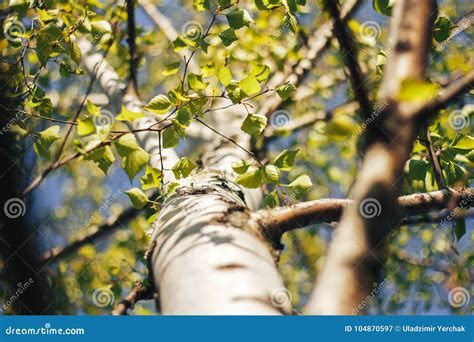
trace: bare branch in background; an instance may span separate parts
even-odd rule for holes
[[[133,309],[134,305],[139,301],[144,300],[152,300],[156,291],[153,287],[146,286],[140,281],[138,281],[129,294],[116,306],[112,312],[112,315],[116,316],[119,315],[127,315],[127,311],[130,309]]]

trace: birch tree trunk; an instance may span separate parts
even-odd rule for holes
[[[227,141],[219,141],[203,156],[203,168],[183,181],[171,197],[166,200],[155,223],[155,229],[152,239],[153,243],[152,266],[155,283],[158,289],[162,314],[212,314],[260,315],[291,314],[290,298],[278,273],[271,245],[261,233],[257,224],[250,222],[248,209],[257,209],[262,198],[262,191],[244,189],[232,181],[235,177],[230,164],[249,156],[242,149]],[[249,140],[242,133],[238,134],[240,123],[243,118],[234,111],[220,113],[224,122],[218,125],[219,132],[234,139],[241,146],[249,147]]]

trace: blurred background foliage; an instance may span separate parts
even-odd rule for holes
[[[115,1],[87,0],[55,0],[33,1],[11,0],[2,2],[0,9],[4,32],[0,32],[1,72],[9,76],[18,89],[37,86],[31,93],[45,91],[43,96],[28,95],[27,101],[39,101],[42,105],[33,108],[33,113],[62,120],[71,120],[87,88],[89,77],[79,62],[80,55],[72,37],[81,37],[93,42],[95,51],[107,52],[107,59],[124,81],[128,74],[128,57],[126,11]],[[441,226],[439,222],[403,226],[390,242],[382,294],[370,302],[370,312],[376,314],[467,314],[473,307],[454,308],[449,305],[447,292],[454,287],[462,286],[472,291],[474,272],[474,227],[471,219]],[[28,219],[36,231],[43,253],[56,246],[65,245],[88,230],[91,225],[100,224],[130,204],[124,192],[132,186],[123,169],[115,162],[106,176],[92,161],[76,160],[56,171],[35,191],[28,205]],[[127,293],[136,280],[147,278],[145,252],[148,246],[149,216],[154,212],[150,210],[100,241],[83,247],[75,254],[47,266],[50,284],[55,295],[57,312],[63,314],[109,314],[111,306],[100,307],[92,301],[94,290],[106,287],[112,289],[116,303]],[[313,185],[300,200],[347,197],[361,161],[360,140],[363,124],[356,110],[341,110],[296,133],[279,130],[280,137],[265,146],[268,159],[275,157],[283,148],[300,149],[295,164],[288,175],[288,181],[304,173],[310,175]],[[251,62],[266,63],[273,74],[282,69],[284,64],[298,62],[303,37],[308,36],[328,19],[319,1],[310,1],[304,6],[299,6],[297,16],[299,34],[295,34],[286,23],[288,13],[282,7],[267,11],[257,9],[254,1],[244,0],[237,5],[249,12],[255,23],[236,33],[239,40],[227,47],[219,43],[218,34],[227,28],[226,18],[218,18],[212,29],[207,54],[199,50],[194,59],[202,67],[209,64],[222,65],[225,60],[236,79],[245,76]],[[301,309],[324,260],[333,229],[332,225],[323,224],[285,234],[284,247],[279,265],[296,309]],[[319,110],[330,111],[350,101],[351,93],[343,67],[341,51],[334,40],[303,83],[304,91],[283,104],[292,120]],[[472,124],[456,127],[449,120],[452,111],[461,111],[472,121],[474,97],[471,93],[441,112],[429,127],[435,147],[442,150],[441,161],[448,186],[471,186],[474,155],[471,145],[458,144],[460,135],[473,135]],[[147,100],[178,85],[180,78],[161,75],[167,66],[178,58],[164,32],[156,28],[141,6],[137,4],[137,43],[140,60],[138,79],[141,98]],[[349,24],[359,48],[359,60],[367,76],[372,99],[376,97],[387,52],[389,17],[376,12],[371,1],[362,1]],[[469,27],[448,41],[442,37],[434,45],[428,75],[430,81],[442,86],[473,68],[473,30]],[[22,152],[21,162],[25,187],[49,161],[37,156],[33,148],[33,135],[50,127],[52,122],[30,117],[15,128],[19,132],[18,147]],[[407,174],[403,188],[405,194],[437,190],[429,160],[424,136],[420,135],[406,168]],[[194,11],[192,1],[164,0],[151,2],[168,18],[179,33],[184,25],[192,20],[207,28],[210,18],[208,11]],[[461,18],[474,13],[472,1],[439,1],[442,22],[440,35],[450,33]],[[4,37],[9,25],[21,22],[32,43],[28,49],[23,49],[22,38],[13,41]],[[180,142],[177,154],[196,160],[202,149],[192,138]],[[106,106],[107,100],[96,84],[89,98],[95,104]],[[143,302],[136,306],[133,314],[155,314],[153,302]],[[32,18],[52,27],[48,37],[36,36],[38,23]],[[49,43],[58,29],[66,37],[60,47]],[[48,57],[34,52],[41,43],[51,50]],[[370,34],[363,33],[367,22],[374,23]],[[0,302],[6,301],[5,292],[0,285]],[[16,63],[24,53],[24,64]],[[58,16],[52,22],[50,16]]]

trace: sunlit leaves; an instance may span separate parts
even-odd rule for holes
[[[251,135],[256,136],[257,136],[262,133],[267,123],[267,118],[262,115],[249,113],[243,122],[241,126],[241,129],[245,132]]]
[[[234,29],[239,29],[245,26],[249,26],[253,21],[249,14],[246,10],[238,8],[235,8],[235,9],[228,13],[226,16],[230,27]]]
[[[234,29],[230,28],[221,32],[219,35],[225,47],[229,46],[238,39],[236,35],[235,34]]]
[[[372,2],[374,10],[381,14],[388,16],[392,15],[391,14],[392,9],[393,5],[391,3],[390,5],[390,0],[373,0]]]
[[[140,180],[142,187],[143,191],[144,190],[152,188],[159,188],[162,182],[163,177],[163,173],[159,170],[148,165],[146,167],[145,173],[141,178],[140,176]]]
[[[289,171],[293,165],[295,160],[296,155],[298,152],[298,150],[283,150],[279,155],[274,158],[273,164],[283,171]]]
[[[221,83],[225,86],[229,85],[232,79],[232,74],[230,70],[225,66],[221,66],[218,70],[217,75],[218,78]]]
[[[191,160],[186,157],[182,157],[172,168],[172,170],[174,174],[177,179],[184,178],[186,178],[197,165],[192,162]]]
[[[404,102],[418,102],[427,101],[431,99],[438,94],[439,87],[437,84],[425,82],[417,80],[410,80],[412,79],[403,81],[400,89],[397,95],[397,99]]]
[[[301,190],[305,191],[313,186],[312,182],[309,176],[303,174],[298,177],[287,186],[295,190]]]
[[[203,82],[202,75],[198,75],[193,73],[190,73],[188,76],[188,84],[190,89],[195,90],[203,90],[207,88],[208,84],[209,83]]]
[[[92,161],[102,170],[104,174],[107,174],[108,170],[115,160],[115,158],[111,149],[108,145],[103,147],[97,148],[88,153],[84,157],[84,159]],[[85,146],[87,150],[89,146],[99,143],[96,141],[93,141],[89,144]]]
[[[283,85],[276,88],[277,95],[278,94],[281,98],[282,100],[286,100],[292,96],[296,90],[296,88],[293,84],[289,83],[284,85]]]
[[[127,121],[131,122],[134,120],[139,119],[145,117],[145,115],[141,112],[139,112],[133,111],[124,106],[122,106],[122,109],[119,115],[114,118],[118,121]]]
[[[238,175],[236,179],[236,182],[241,185],[242,185],[247,188],[258,188],[262,183],[263,174],[261,169],[253,167],[250,167],[248,171],[246,173]]]
[[[173,75],[177,73],[179,70],[180,66],[180,62],[178,61],[166,65],[164,70],[162,71],[162,75],[165,76]]]
[[[193,0],[193,8],[198,11],[202,11],[209,10],[210,8],[210,0]]]
[[[36,153],[42,157],[46,158],[50,158],[50,150],[51,146],[54,142],[60,138],[59,133],[59,125],[55,125],[50,127],[45,130],[38,133],[34,137],[34,149]]]
[[[138,188],[133,188],[125,192],[128,196],[132,204],[136,209],[140,209],[144,207],[148,202],[148,198],[144,192]]]
[[[130,133],[123,136],[114,143],[115,147],[122,160],[122,165],[131,182],[136,174],[148,163],[149,159],[149,154],[142,149],[139,145],[134,135]]]
[[[434,27],[433,31],[433,35],[434,39],[438,42],[442,42],[446,40],[450,35],[452,31],[456,26],[449,19],[449,18],[443,16],[439,16],[436,21]]]
[[[166,95],[160,94],[151,99],[150,102],[143,108],[150,111],[156,114],[163,114],[167,113],[170,108],[171,108],[172,104],[170,100]]]

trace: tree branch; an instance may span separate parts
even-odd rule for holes
[[[318,200],[300,203],[294,205],[271,209],[265,209],[259,210],[252,214],[255,220],[259,221],[266,236],[271,236],[273,240],[279,241],[282,234],[293,229],[300,228],[320,223],[325,223],[336,222],[340,219],[343,209],[354,204],[354,200],[344,199],[322,199]],[[462,206],[463,210],[474,206],[474,188],[468,188],[466,189],[448,189],[424,193],[418,193],[399,197],[397,201],[402,210],[398,214],[397,220],[402,220],[410,216],[419,215],[449,209],[453,206]],[[446,206],[450,199],[455,199],[454,203],[450,203],[449,208]]]
[[[346,24],[347,17],[341,20],[341,15],[338,6],[338,1],[330,0],[325,0],[325,6],[333,19],[334,25],[334,32],[344,56],[345,63],[349,70],[352,89],[359,104],[364,114],[365,118],[369,118],[372,111],[372,105],[369,99],[367,90],[365,86],[365,80],[358,59],[358,51],[349,32],[347,31]]]
[[[148,300],[152,299],[156,291],[154,287],[145,286],[141,281],[137,281],[137,282],[128,295],[122,300],[119,303],[112,312],[112,315],[116,316],[119,315],[127,315],[127,311],[130,309],[133,309],[134,305],[139,301],[144,300]]]
[[[138,71],[139,55],[137,50],[136,41],[136,33],[135,12],[134,8],[135,0],[126,0],[127,18],[127,23],[128,35],[127,40],[129,47],[129,54],[130,58],[129,63],[129,83],[127,88],[127,92],[134,92],[138,97],[138,84],[137,75]]]
[[[416,106],[412,101],[400,101],[396,98],[403,81],[410,80],[423,81],[431,47],[433,26],[437,13],[437,1],[398,0],[395,5],[393,15],[390,58],[385,67],[384,78],[379,96],[380,103],[388,103],[377,123],[368,127],[364,159],[352,193],[353,203],[344,209],[338,228],[331,244],[325,264],[307,304],[306,311],[311,314],[352,314],[354,310],[373,289],[373,284],[379,280],[386,253],[385,242],[391,231],[397,228],[399,224],[396,220],[400,210],[397,199],[403,177],[404,165],[409,157],[420,126],[419,121],[413,114]]]
[[[442,170],[440,162],[440,157],[434,146],[432,141],[430,132],[429,125],[426,125],[425,131],[427,146],[429,157],[432,167],[436,182],[438,186],[438,189],[445,189],[446,185],[443,178]]]

